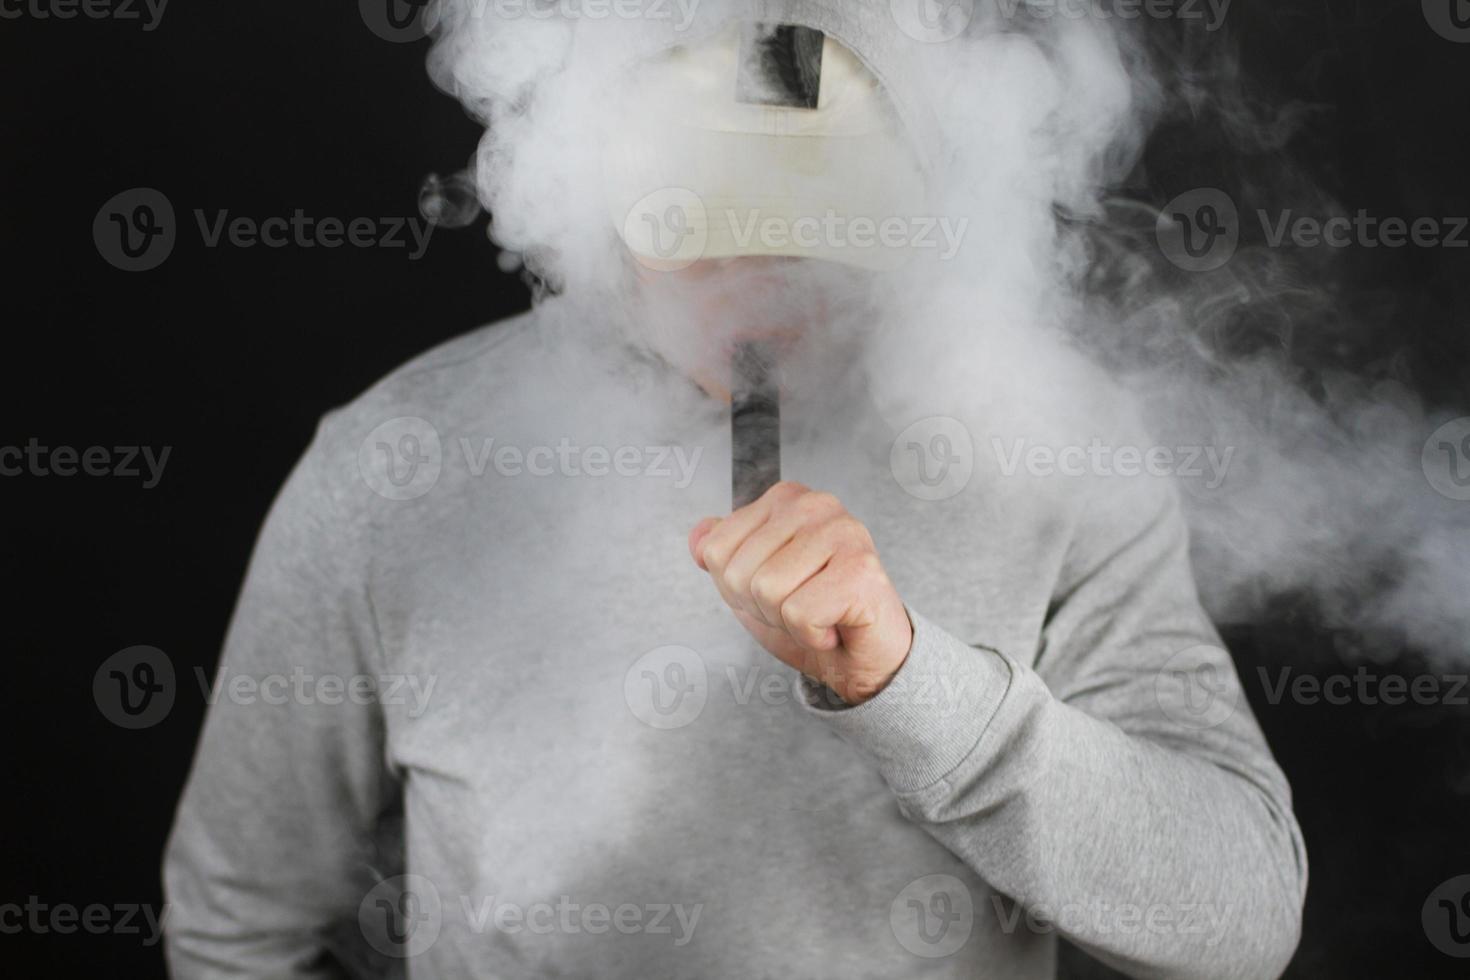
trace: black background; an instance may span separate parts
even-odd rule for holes
[[[136,478],[0,477],[10,684],[5,686],[5,856],[0,861],[0,902],[160,904],[159,856],[204,710],[193,669],[211,670],[255,532],[272,496],[324,410],[348,400],[400,361],[444,339],[527,306],[525,286],[499,270],[482,226],[436,231],[426,256],[410,262],[405,248],[203,248],[193,209],[264,218],[301,208],[316,218],[415,216],[422,178],[465,166],[480,128],[432,87],[422,66],[426,43],[389,43],[368,30],[355,3],[262,5],[174,0],[152,33],[140,21],[0,19],[0,252],[6,346],[0,445],[172,447],[161,484],[147,491]],[[1327,633],[1286,606],[1277,618],[1227,630],[1258,716],[1292,783],[1312,862],[1304,939],[1289,976],[1464,976],[1467,963],[1434,950],[1420,925],[1420,905],[1439,882],[1470,871],[1470,729],[1465,708],[1268,704],[1254,666],[1287,661],[1326,674],[1355,638]],[[1470,49],[1434,34],[1416,3],[1336,4],[1236,0],[1227,19],[1259,92],[1318,104],[1293,151],[1346,206],[1407,217],[1467,215],[1464,139]],[[1437,403],[1469,410],[1465,320],[1470,261],[1462,249],[1406,250],[1350,258],[1358,287],[1387,298],[1381,327],[1414,365],[1413,383]],[[143,185],[166,193],[179,216],[179,243],[163,266],[141,274],[118,271],[100,258],[91,230],[98,209],[116,193]],[[161,724],[125,732],[102,717],[91,695],[93,672],[111,653],[139,643],[162,648],[178,670],[179,700]],[[44,975],[161,976],[161,950],[135,936],[24,934],[0,936],[0,949],[45,963]],[[1411,651],[1380,671],[1422,669]],[[1156,188],[1162,201],[1191,185]]]

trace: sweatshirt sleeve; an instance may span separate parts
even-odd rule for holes
[[[908,659],[886,689],[859,706],[836,709],[809,684],[807,706],[873,758],[906,816],[926,829],[998,891],[1018,903],[1033,924],[1055,930],[1110,966],[1135,977],[1266,978],[1283,972],[1297,945],[1306,881],[1306,857],[1285,782],[1247,705],[1230,657],[1197,601],[1190,568],[1185,525],[1173,492],[1149,492],[1143,501],[1113,495],[1094,502],[1080,523],[1046,622],[1034,668],[994,650],[970,646],[911,609],[915,637]]]
[[[225,977],[336,977],[381,972],[358,927],[358,904],[397,857],[393,845],[398,788],[385,763],[383,720],[371,686],[379,675],[379,654],[366,585],[363,522],[346,520],[329,479],[321,433],[283,486],[259,537],[227,637],[200,743],[164,855],[164,878],[169,907],[165,947],[172,976],[194,980]]]

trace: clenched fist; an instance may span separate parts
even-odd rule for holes
[[[690,532],[689,547],[696,564],[710,575],[724,599],[747,630],[774,656],[831,689],[852,706],[870,699],[887,685],[909,654],[913,629],[904,605],[884,571],[868,531],[832,494],[815,492],[796,482],[781,482],[752,503],[723,518],[705,518]]]

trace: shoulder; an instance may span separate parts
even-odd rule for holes
[[[433,420],[447,420],[467,411],[476,411],[487,397],[492,397],[526,369],[529,362],[538,355],[537,312],[528,312],[483,326],[447,341],[409,360],[381,378],[353,401],[326,414],[322,421],[323,434],[330,442],[350,441],[388,418],[416,415]]]
[[[316,487],[352,518],[361,519],[377,502],[415,499],[434,475],[443,453],[443,434],[461,430],[466,420],[495,416],[514,406],[516,389],[544,358],[537,329],[538,315],[534,310],[466,332],[419,355],[391,371],[350,402],[324,414],[299,468],[311,472]]]

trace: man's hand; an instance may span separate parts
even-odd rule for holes
[[[905,660],[912,643],[912,626],[903,604],[882,567],[868,530],[831,494],[815,492],[800,484],[783,481],[727,518],[705,518],[690,532],[689,547],[696,564],[708,573],[740,622],[774,656],[834,690],[847,704],[859,704],[883,690]]]

